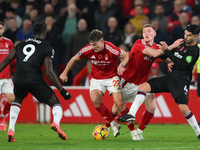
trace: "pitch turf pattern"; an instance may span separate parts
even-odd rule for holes
[[[120,135],[115,139],[112,135],[112,130],[107,140],[99,141],[95,140],[92,136],[92,132],[94,128],[98,124],[92,124],[88,125],[84,124],[61,124],[61,127],[67,135],[68,139],[65,141],[61,140],[50,128],[50,124],[17,124],[15,130],[16,128],[15,137],[15,143],[11,143],[6,141],[7,131],[0,131],[0,150],[67,150],[116,150],[200,150],[200,140],[198,140],[194,132],[190,126],[186,124],[184,125],[156,125],[150,124],[144,132],[143,134],[145,139],[144,141],[133,141],[129,132],[127,126],[123,125],[120,131]]]

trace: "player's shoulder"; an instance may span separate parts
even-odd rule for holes
[[[81,52],[82,53],[89,52],[93,50],[92,46],[89,44],[87,45],[80,50]]]
[[[110,42],[104,41],[104,45],[106,50],[107,50],[111,53],[117,55],[119,54],[120,49],[116,46]]]
[[[11,39],[7,38],[8,37],[3,37],[4,41],[11,43],[12,43]]]

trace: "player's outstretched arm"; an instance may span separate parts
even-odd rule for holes
[[[15,49],[12,49],[8,55],[0,64],[0,72],[13,60],[17,57],[16,56],[17,53]]]
[[[164,53],[161,49],[155,50],[149,47],[146,47],[142,52],[143,54],[156,58],[162,55],[164,55]]]
[[[78,56],[78,54],[77,54],[71,58],[67,65],[65,69],[61,74],[59,78],[64,82],[67,82],[68,78],[68,73],[72,68],[80,59]]]
[[[121,75],[122,75],[125,69],[125,67],[129,59],[129,54],[123,50],[122,49],[122,54],[121,58],[122,60],[117,69],[118,74]]]
[[[70,99],[71,97],[70,93],[64,89],[58,80],[58,79],[55,74],[53,70],[53,66],[52,61],[50,58],[45,58],[44,64],[45,62],[45,68],[46,74],[51,83],[58,89],[65,100]]]

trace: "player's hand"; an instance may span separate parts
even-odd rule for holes
[[[169,63],[168,64],[168,69],[171,73],[172,72],[172,68],[174,64],[173,62]]]
[[[162,41],[159,43],[163,46],[161,46],[161,50],[164,51],[168,49],[168,46],[166,42]]]
[[[67,74],[66,74],[63,72],[59,77],[63,82],[67,82],[68,78]]]
[[[60,92],[60,93],[65,100],[69,100],[71,97],[70,93],[68,91],[63,88]]]
[[[184,39],[178,39],[171,45],[173,49],[174,48],[175,48],[181,45],[184,41]]]
[[[122,75],[125,69],[125,68],[119,65],[117,69],[117,73],[120,75]]]

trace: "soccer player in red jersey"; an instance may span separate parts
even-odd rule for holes
[[[67,75],[69,71],[73,67],[75,63],[81,59],[86,58],[86,57],[90,59],[92,66],[91,74],[92,78],[90,81],[90,96],[93,103],[96,109],[106,121],[106,127],[111,127],[113,131],[113,135],[116,137],[119,133],[120,126],[115,123],[114,119],[109,112],[107,108],[102,102],[102,97],[105,93],[107,88],[112,96],[117,109],[122,114],[127,114],[128,110],[123,101],[123,98],[121,90],[119,76],[118,78],[117,73],[121,75],[124,71],[124,67],[129,59],[128,53],[120,49],[111,43],[103,40],[103,33],[96,29],[91,32],[89,36],[89,44],[80,50],[75,56],[71,58],[62,74],[61,73],[60,78],[65,83],[68,79]],[[126,123],[131,132],[133,129],[133,123]],[[117,58],[121,58],[122,60],[119,66],[117,68]]]
[[[139,85],[147,81],[152,63],[158,57],[164,54],[160,48],[160,45],[159,45],[154,42],[154,38],[156,35],[156,31],[154,26],[149,24],[145,24],[143,28],[143,39],[140,39],[136,41],[132,48],[130,53],[130,57],[125,70],[123,73],[121,80],[122,91],[123,95],[124,102],[127,103],[133,102],[132,106],[135,108],[131,108],[131,114],[135,115],[139,107],[143,102],[138,101],[134,101],[135,98],[137,93],[139,93],[138,89]],[[154,94],[149,93],[146,97],[144,103],[147,109],[144,115],[149,117],[146,118],[142,118],[142,120],[136,132],[134,129],[131,133],[133,140],[139,140],[144,139],[140,128],[142,123],[143,124],[147,125],[149,123],[153,116],[156,106],[155,97],[154,99]],[[112,111],[113,116],[114,118],[117,114],[117,110],[115,106],[113,106]],[[135,118],[130,118],[134,121],[135,121]],[[116,117],[116,118],[118,122],[119,117]],[[129,120],[124,121],[128,123]]]
[[[14,94],[13,93],[13,85],[11,71],[11,66],[16,66],[15,65],[15,61],[12,61],[11,65],[8,65],[0,74],[0,94],[3,93],[4,93],[7,99],[7,101],[5,105],[2,113],[0,117],[0,130],[4,131],[6,130],[5,115],[10,111],[10,107],[15,98]],[[2,62],[4,58],[8,55],[14,46],[11,40],[4,37],[3,35],[5,31],[4,24],[4,23],[0,21],[0,62]],[[14,71],[14,67],[12,68]]]

